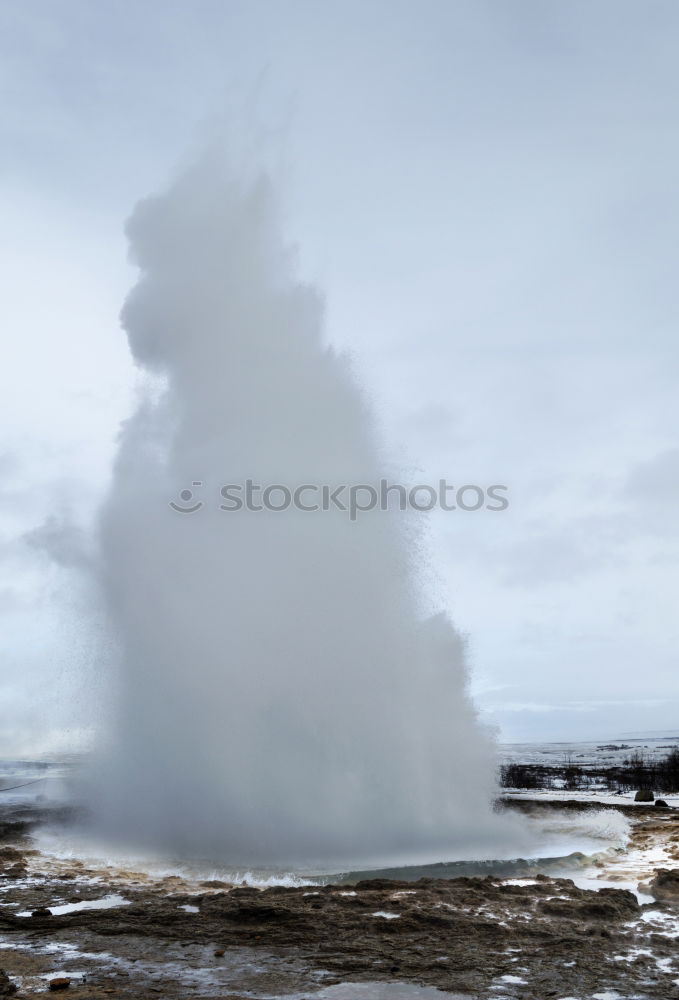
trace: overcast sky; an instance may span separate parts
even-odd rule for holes
[[[327,296],[327,339],[350,351],[379,416],[389,455],[418,481],[509,485],[510,509],[502,513],[444,512],[431,517],[431,570],[457,626],[467,634],[476,700],[506,740],[600,738],[679,729],[679,672],[676,664],[679,479],[676,250],[679,225],[679,8],[674,1],[564,0],[341,0],[143,0],[1,0],[0,21],[3,245],[0,272],[4,348],[0,377],[0,546],[5,570],[0,588],[4,745],[18,746],[24,730],[54,743],[62,727],[82,725],[95,672],[104,666],[75,566],[56,568],[45,552],[78,563],[78,539],[55,554],[49,518],[86,523],[105,489],[117,428],[131,407],[135,376],[117,314],[134,274],[127,262],[123,225],[136,199],[159,189],[216,126],[259,146],[283,190],[290,237],[299,244],[301,269]]]

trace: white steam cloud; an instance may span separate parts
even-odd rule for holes
[[[342,512],[223,512],[218,491],[223,483],[375,483],[384,473],[368,407],[345,358],[323,345],[320,295],[296,277],[295,257],[281,237],[275,193],[265,176],[243,179],[220,153],[211,153],[182,175],[165,194],[141,201],[128,224],[129,240],[141,275],[123,310],[123,322],[136,363],[159,378],[124,427],[110,492],[99,522],[103,590],[120,651],[121,679],[113,755],[104,808],[111,822],[141,842],[251,864],[422,855],[445,857],[495,836],[493,747],[466,694],[466,675],[461,640],[443,615],[421,622],[412,563],[415,553],[394,513],[365,513],[354,524]],[[205,505],[194,514],[177,513],[168,504],[188,486]]]

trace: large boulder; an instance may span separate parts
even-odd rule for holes
[[[641,789],[636,793],[634,801],[637,802],[643,802],[654,803],[654,796],[653,792],[647,789]]]

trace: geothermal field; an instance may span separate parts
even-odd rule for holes
[[[211,858],[122,848],[95,836],[72,797],[82,761],[6,763],[4,780],[19,780],[20,787],[5,792],[2,826],[2,957],[6,995],[33,996],[64,988],[77,997],[306,998],[507,997],[670,997],[676,995],[679,880],[679,795],[662,804],[634,802],[635,792],[608,794],[594,783],[579,794],[565,790],[557,776],[550,790],[506,789],[496,803],[497,823],[523,839],[524,857],[508,851],[491,859],[478,851],[462,861],[456,848],[448,848],[447,860],[352,871],[303,866],[234,866],[224,852]],[[532,755],[558,753],[555,745],[534,745]],[[586,744],[572,749],[592,752]]]
[[[675,257],[679,229],[678,7],[669,0],[548,3],[531,0],[79,0],[0,2],[4,227],[0,479],[0,998],[59,994],[82,1000],[679,1000],[679,692],[676,669],[679,469]]]

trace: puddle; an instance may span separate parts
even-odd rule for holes
[[[472,1000],[469,996],[465,994],[444,992],[434,987],[424,987],[406,983],[382,982],[354,983],[349,982],[324,988],[320,992],[299,994],[289,1000]]]
[[[54,906],[50,905],[47,907],[53,916],[68,914],[85,910],[104,909],[127,905],[131,902],[120,895],[112,894],[97,900],[87,900]],[[19,912],[16,916],[23,917],[31,917],[32,910]]]
[[[371,914],[371,916],[386,919],[388,920],[393,919],[398,919],[401,915],[396,913],[392,913],[387,911],[376,911]]]
[[[23,939],[0,935],[0,948],[8,947],[34,955],[52,956],[58,960],[59,972],[52,971],[31,977],[12,977],[25,989],[33,988],[35,983],[43,984],[51,979],[62,975],[73,979],[73,986],[82,984],[82,979],[100,975],[128,977],[138,985],[140,995],[168,996],[164,988],[165,984],[180,985],[189,996],[222,998],[225,994],[275,1000],[268,988],[270,977],[274,976],[283,983],[289,975],[289,982],[283,993],[277,992],[274,997],[284,996],[289,1000],[310,1000],[320,995],[314,992],[319,977],[307,975],[307,968],[297,962],[291,963],[287,973],[281,971],[278,958],[263,953],[258,949],[234,948],[216,962],[213,945],[197,945],[186,947],[185,941],[160,944],[153,959],[139,957],[134,942],[126,954],[80,950],[77,945],[67,942],[36,943],[30,933]],[[291,992],[300,989],[300,983],[312,982],[307,992]]]

